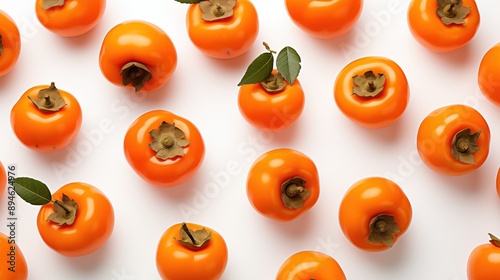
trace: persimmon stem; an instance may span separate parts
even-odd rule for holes
[[[263,42],[263,44],[267,51],[273,54],[276,54],[277,52],[269,48],[271,47],[267,44],[269,43]]]
[[[194,245],[197,245],[197,243],[195,239],[190,232],[188,227],[187,227],[186,223],[183,223],[181,227],[182,229],[187,235],[191,241]]]
[[[66,215],[72,214],[71,213],[71,211],[61,202],[62,201],[57,200],[53,201],[53,203],[58,205],[59,206],[64,210]]]
[[[223,16],[225,14],[225,10],[221,5],[220,3],[216,3],[213,8],[212,11],[213,15],[217,17]]]
[[[165,148],[168,148],[172,147],[175,143],[175,141],[172,137],[168,137],[168,136],[163,139],[162,144]]]
[[[134,62],[129,62],[124,65],[119,73],[122,77],[122,85],[126,86],[130,84],[134,88],[136,92],[140,91],[146,82],[152,79],[152,75],[150,71],[146,65],[139,62],[132,61]]]
[[[374,92],[377,88],[374,83],[374,81],[369,81],[367,84],[366,90],[370,92]]]
[[[451,4],[446,5],[443,10],[443,12],[446,16],[451,18],[456,16],[455,5],[455,3],[451,3]]]
[[[44,96],[45,104],[44,104],[46,108],[52,108],[54,105],[50,98],[50,97],[48,94]]]
[[[382,233],[386,231],[387,229],[387,222],[381,219],[378,220],[377,220],[374,226],[374,227],[379,230],[378,231]]]
[[[457,144],[457,149],[458,151],[464,153],[462,152],[466,152],[469,148],[469,143],[468,139],[463,139],[463,138],[459,140]]]
[[[296,196],[299,194],[304,192],[304,188],[305,187],[294,184],[291,184],[287,186],[285,192],[287,196],[291,198]]]

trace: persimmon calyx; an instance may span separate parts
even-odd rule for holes
[[[212,21],[227,18],[233,16],[233,9],[236,4],[236,0],[209,0],[205,1],[202,1],[198,4],[202,12],[201,16],[203,20],[208,21]]]
[[[354,85],[352,89],[353,93],[361,97],[374,97],[378,95],[384,88],[386,78],[383,73],[378,73],[376,76],[373,71],[370,70],[365,72],[362,76],[358,75],[353,76],[353,83]]]
[[[48,187],[41,181],[27,177],[17,177],[11,182],[17,195],[27,202],[33,205],[45,205],[49,203],[53,203],[54,212],[47,217],[46,221],[51,221],[58,224],[60,226],[73,224],[76,218],[78,207],[76,202],[63,193],[62,196],[62,201],[56,200],[52,200],[52,195]]]
[[[43,0],[42,3],[42,9],[45,10],[49,9],[53,7],[63,6],[65,2],[65,0]]]
[[[369,226],[370,232],[368,239],[368,241],[374,244],[382,243],[382,244],[387,246],[392,247],[395,241],[396,234],[400,232],[399,227],[393,215],[387,214],[380,214],[371,219]]]
[[[2,55],[3,49],[2,36],[0,33],[0,57]]]
[[[160,159],[165,160],[173,158],[179,156],[184,156],[183,147],[188,146],[190,142],[185,137],[185,133],[180,129],[173,124],[163,121],[159,128],[151,130],[149,133],[153,140],[149,145],[150,148],[156,152],[156,157]]]
[[[493,245],[500,248],[500,239],[494,235],[490,233],[488,233],[489,237],[490,237],[490,241],[489,242]]]
[[[56,223],[60,226],[65,224],[70,225],[74,223],[78,209],[77,203],[72,199],[70,199],[67,195],[63,194],[62,197],[62,201],[57,200],[53,201],[54,209],[55,212],[50,214],[47,218],[47,221],[51,221]]]
[[[306,181],[302,178],[298,177],[294,177],[281,184],[282,200],[283,204],[288,208],[295,209],[299,208],[303,206],[305,200],[310,194],[309,190],[305,187]]]
[[[457,160],[463,163],[470,164],[475,164],[473,153],[479,150],[480,148],[477,144],[477,140],[481,133],[481,130],[471,134],[471,128],[466,128],[456,133],[453,138],[451,143],[452,148],[451,152],[453,157]]]
[[[122,77],[122,85],[125,86],[131,84],[134,88],[136,92],[140,91],[146,82],[152,78],[152,75],[150,71],[147,66],[141,63],[137,62],[129,62],[124,65],[119,73]]]
[[[282,73],[271,73],[269,77],[262,81],[261,84],[267,92],[274,93],[276,93],[284,90],[286,86],[286,82],[281,74]]]
[[[208,232],[205,228],[198,230],[192,230],[187,227],[186,223],[183,223],[180,230],[180,239],[173,238],[183,246],[189,249],[194,250],[198,250],[206,246],[211,239],[212,232]]]
[[[463,6],[463,0],[437,0],[438,6],[436,11],[439,16],[441,20],[445,25],[456,24],[466,24],[465,18],[470,12],[471,7],[467,7]]]
[[[66,105],[66,101],[62,97],[59,91],[56,87],[53,81],[49,87],[50,88],[41,89],[38,93],[37,98],[33,98],[29,96],[28,97],[36,107],[40,110],[45,111],[49,111],[54,112],[59,110]]]

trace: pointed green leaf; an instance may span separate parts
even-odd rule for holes
[[[287,46],[280,51],[277,57],[277,69],[280,74],[292,85],[296,78],[297,78],[301,68],[300,61],[301,63],[301,59],[298,53],[291,47]]]
[[[177,2],[185,4],[196,4],[201,2],[205,0],[174,0]]]
[[[238,84],[238,86],[249,84],[254,84],[259,83],[265,80],[272,73],[274,61],[274,58],[272,54],[268,52],[260,54],[256,59],[254,59],[248,67],[242,79]]]
[[[24,177],[18,177],[13,180],[13,184],[15,192],[24,200],[29,203],[35,205],[42,205],[46,204],[50,202],[52,197],[51,193],[47,186],[42,182],[35,179]]]

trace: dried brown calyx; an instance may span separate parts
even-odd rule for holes
[[[133,86],[136,92],[140,91],[146,82],[152,78],[152,75],[150,71],[147,66],[141,63],[137,62],[129,62],[122,67],[120,74],[122,77],[122,85],[125,86],[129,85],[129,84]]]
[[[74,200],[63,194],[62,197],[62,201],[56,200],[53,203],[55,212],[51,214],[47,217],[47,221],[51,221],[56,223],[61,226],[65,224],[70,226],[75,220],[78,208],[78,206]]]
[[[368,236],[368,241],[375,244],[381,243],[387,246],[392,247],[395,241],[396,234],[400,232],[399,227],[393,215],[387,214],[380,214],[375,217],[371,220],[369,225],[370,233],[369,238]]]
[[[261,84],[267,92],[274,93],[280,92],[280,91],[284,90],[286,86],[286,82],[282,75],[279,73],[271,73],[271,75],[263,81],[262,80]]]
[[[43,0],[42,3],[42,9],[45,10],[49,9],[53,7],[63,6],[65,2],[65,0]]]
[[[471,7],[467,7],[463,6],[462,0],[437,0],[438,6],[436,11],[440,18],[443,23],[447,25],[454,24],[466,24],[465,18],[470,12]]]
[[[186,223],[183,223],[180,230],[180,239],[174,238],[178,242],[185,247],[194,250],[198,250],[202,248],[207,245],[211,238],[211,232],[208,232],[204,227],[200,230],[194,230],[189,229]]]
[[[294,177],[284,182],[281,186],[282,198],[283,204],[287,207],[293,209],[299,208],[303,206],[305,200],[310,194],[309,190],[305,187],[306,181],[299,177]]]
[[[455,134],[452,140],[452,154],[455,159],[463,163],[471,164],[475,164],[473,153],[479,150],[480,148],[477,144],[477,140],[481,133],[481,130],[471,134],[471,130],[468,128],[460,131]]]
[[[494,235],[490,233],[488,233],[490,238],[490,243],[495,246],[500,248],[500,239]]]
[[[183,147],[187,146],[190,142],[186,139],[183,131],[177,127],[176,127],[174,123],[167,123],[164,120],[158,129],[154,129],[149,132],[153,140],[149,145],[150,148],[156,152],[156,157],[160,159],[165,160],[179,156],[183,156],[184,154]]]
[[[361,97],[373,97],[379,94],[384,88],[385,81],[386,77],[382,72],[376,75],[370,70],[361,75],[357,75],[353,76],[353,83],[354,85],[352,89],[353,93]]]
[[[213,0],[209,1],[200,1],[199,6],[202,11],[202,19],[206,21],[211,21],[218,20],[230,17],[233,15],[233,9],[236,4],[236,0]]]
[[[29,96],[28,97],[36,107],[40,110],[45,111],[49,111],[54,112],[59,110],[66,105],[66,101],[62,97],[59,91],[55,86],[55,82],[52,82],[49,88],[43,89],[39,91],[36,99]]]

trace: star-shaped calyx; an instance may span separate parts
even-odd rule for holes
[[[471,7],[467,7],[463,6],[462,0],[437,0],[438,6],[436,11],[439,16],[441,20],[445,25],[456,24],[466,24],[465,17],[470,13]]]
[[[65,1],[66,0],[43,0],[42,3],[42,9],[45,10],[49,9],[53,7],[58,7],[64,5]]]
[[[29,95],[28,97],[32,102],[39,110],[46,111],[50,111],[54,112],[59,110],[66,105],[66,101],[62,97],[59,91],[55,86],[55,82],[52,82],[49,88],[42,89],[38,93],[37,98],[33,98]]]
[[[193,250],[197,250],[202,248],[207,245],[211,238],[211,232],[209,232],[204,228],[197,230],[193,230],[189,229],[186,223],[183,223],[180,230],[180,239],[175,238],[175,240],[185,247]]]
[[[370,234],[368,238],[368,241],[374,244],[382,243],[384,245],[392,247],[395,241],[396,234],[400,232],[399,227],[393,215],[387,214],[380,214],[373,218],[370,223],[369,227],[370,231]]]
[[[154,129],[149,132],[153,140],[149,145],[150,148],[156,152],[156,157],[160,159],[165,160],[184,155],[184,151],[183,148],[191,143],[185,137],[185,135],[183,131],[177,127],[176,127],[174,123],[167,123],[164,120],[158,129]]]
[[[299,208],[303,206],[305,200],[310,194],[309,190],[305,187],[306,185],[306,181],[299,177],[294,177],[281,184],[282,200],[283,204],[287,207],[293,209]]]
[[[212,0],[208,1],[202,1],[198,4],[202,12],[201,18],[206,21],[211,21],[218,20],[230,17],[233,15],[233,9],[236,4],[236,0]]]
[[[62,201],[58,200],[54,201],[54,211],[56,212],[50,214],[47,218],[47,220],[54,222],[61,226],[65,224],[70,226],[75,221],[76,215],[78,208],[78,206],[74,200],[69,198],[67,195],[63,194],[62,197]]]
[[[477,140],[481,133],[481,130],[471,134],[471,129],[467,128],[462,130],[455,134],[452,140],[452,154],[455,159],[461,162],[469,164],[475,164],[474,155],[472,154],[479,150],[479,146],[477,144]]]
[[[373,97],[379,94],[384,88],[385,80],[386,78],[384,74],[380,73],[376,75],[371,70],[364,73],[364,75],[357,75],[353,76],[353,83],[354,85],[352,89],[353,93],[361,97]]]

